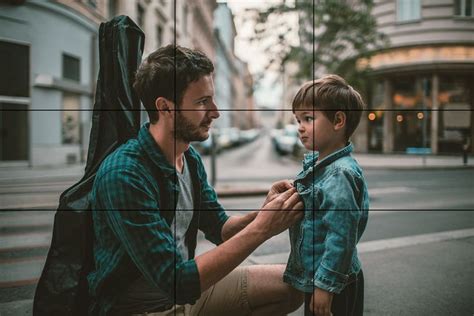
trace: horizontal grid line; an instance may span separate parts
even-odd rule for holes
[[[142,109],[134,109],[125,111],[121,109],[40,109],[15,109],[0,109],[0,112],[148,112],[148,110]],[[378,111],[391,112],[418,112],[422,111],[431,112],[472,112],[474,109],[434,109],[424,108],[402,109],[379,109],[361,109],[363,110],[353,109],[349,110],[345,109],[331,109],[330,111],[362,112],[374,112]],[[283,112],[293,112],[293,109],[285,109],[218,109],[219,112],[272,112],[276,111]],[[181,112],[206,112],[209,110],[189,109],[170,110],[172,111]],[[318,111],[318,109],[297,109],[303,111]],[[160,112],[159,109],[153,112]]]
[[[369,209],[369,212],[374,211],[380,212],[389,211],[404,211],[408,212],[417,211],[427,212],[450,211],[463,211],[474,212],[474,207],[472,208],[449,208],[431,209],[412,209],[408,208],[404,209],[391,208],[383,209]],[[273,211],[277,212],[284,211],[292,211],[289,209],[261,209],[257,208],[227,208],[223,209],[227,212],[232,211]],[[47,212],[57,211],[57,208],[52,209],[44,208],[20,208],[16,209],[0,209],[0,213],[4,211],[14,212],[43,211],[49,211]],[[173,212],[176,210],[152,209],[145,209],[141,210],[118,210],[121,211],[133,212],[148,211],[156,211],[169,212]],[[185,209],[180,211],[207,212],[211,212],[216,210],[203,210],[197,209],[189,210]],[[94,211],[100,211],[104,212],[111,211],[118,211],[116,210],[107,210],[103,209],[99,210],[95,209]],[[331,209],[331,211],[354,211],[352,210],[335,210]],[[325,210],[317,209],[319,210],[313,210],[313,212],[324,211],[329,211]],[[66,212],[69,210],[59,210]],[[88,210],[86,211],[92,212],[92,210]]]

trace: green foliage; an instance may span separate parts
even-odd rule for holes
[[[273,44],[268,46],[267,53],[271,55],[267,68],[282,65],[289,61],[296,61],[299,66],[299,72],[295,75],[298,79],[309,80],[323,73],[335,73],[340,75],[353,85],[363,89],[366,82],[366,75],[369,69],[357,69],[356,65],[358,58],[367,58],[375,51],[384,47],[387,43],[386,37],[377,31],[375,18],[371,14],[373,0],[361,0],[357,1],[341,0],[296,0],[296,3],[289,4],[285,1],[267,8],[263,11],[258,11],[255,17],[255,35],[253,40],[267,40],[273,37]],[[298,30],[293,30],[291,26],[284,26],[283,20],[293,13],[298,15]],[[292,46],[284,39],[290,31],[297,31],[301,43],[297,46]]]

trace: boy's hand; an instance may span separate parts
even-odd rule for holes
[[[332,316],[331,309],[333,297],[334,294],[318,288],[316,288],[313,293],[310,304],[310,310],[312,311],[313,315],[320,316]]]
[[[285,192],[289,189],[293,188],[293,185],[291,180],[282,180],[277,182],[273,183],[271,188],[267,195],[266,199],[263,205],[263,207],[265,206],[274,199],[281,193]]]

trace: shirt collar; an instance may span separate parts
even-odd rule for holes
[[[138,135],[138,140],[154,164],[163,171],[165,175],[169,175],[174,174],[176,170],[167,160],[162,151],[154,139],[149,131],[149,123],[145,123],[141,128]]]
[[[306,170],[312,167],[319,169],[324,167],[330,164],[336,160],[342,157],[350,154],[353,150],[353,145],[350,141],[345,147],[329,155],[320,161],[317,160],[319,156],[319,152],[313,152],[309,153],[304,156],[303,165],[303,169]]]

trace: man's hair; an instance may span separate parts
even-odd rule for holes
[[[181,104],[184,94],[190,83],[198,80],[202,77],[210,74],[214,71],[214,67],[211,61],[206,55],[199,51],[173,45],[168,45],[157,50],[149,55],[142,63],[137,71],[134,84],[133,86],[148,113],[151,123],[155,123],[159,117],[155,102],[158,97],[163,97],[170,101],[175,102],[177,110]]]
[[[359,124],[365,104],[360,94],[354,89],[342,78],[336,75],[327,75],[319,79],[307,82],[300,88],[295,97],[292,104],[293,114],[297,110],[308,110],[306,111],[319,110],[333,123],[337,111],[345,112],[346,118],[345,137],[349,139]]]

